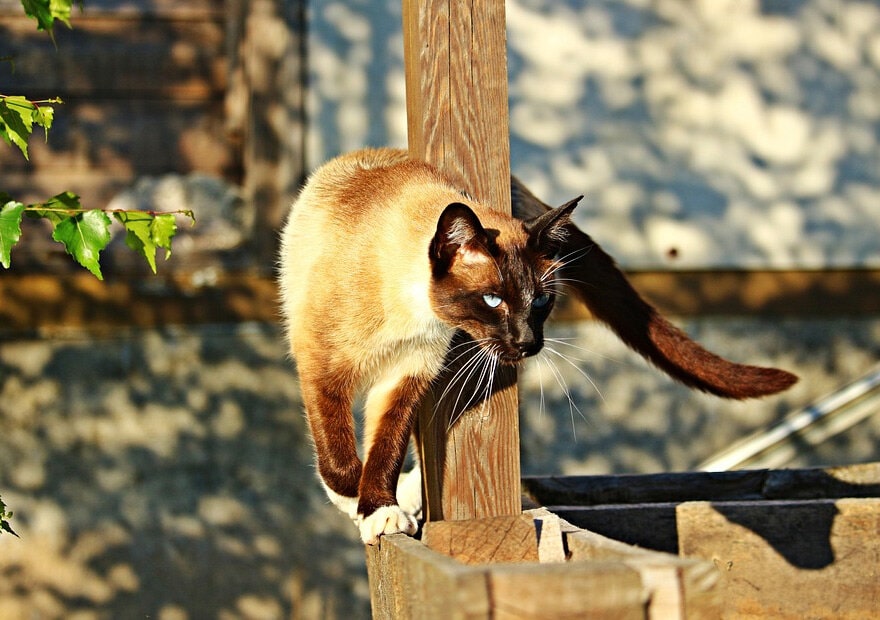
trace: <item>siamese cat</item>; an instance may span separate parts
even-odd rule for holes
[[[608,256],[569,219],[580,198],[554,209],[540,202],[515,180],[511,180],[515,218],[475,201],[431,165],[410,159],[404,150],[369,149],[342,156],[323,165],[311,176],[293,206],[282,234],[279,283],[291,354],[296,361],[308,423],[314,442],[320,479],[331,501],[357,523],[363,542],[374,545],[381,535],[399,532],[415,534],[421,503],[420,475],[417,467],[398,483],[420,401],[443,367],[455,335],[462,332],[470,338],[465,346],[477,348],[487,376],[496,365],[514,365],[543,349],[543,326],[564,283],[598,318],[610,325],[623,341],[670,375],[692,387],[726,397],[745,398],[775,393],[789,387],[797,379],[786,371],[733,364],[701,348],[640,298]],[[351,408],[356,394],[365,394],[363,462],[358,454]]]

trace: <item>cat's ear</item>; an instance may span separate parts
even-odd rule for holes
[[[570,222],[571,213],[584,196],[580,196],[559,207],[548,211],[524,222],[525,229],[529,234],[529,245],[539,253],[549,258],[556,257],[567,237],[566,227]]]
[[[446,273],[456,257],[465,261],[484,261],[490,259],[488,248],[489,242],[489,237],[476,215],[467,205],[460,203],[452,203],[447,206],[439,218],[435,235],[430,245],[430,255],[432,270],[435,274]]]

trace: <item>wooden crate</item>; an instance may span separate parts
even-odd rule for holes
[[[719,570],[718,594],[723,618],[880,618],[880,463],[828,469],[771,470],[626,476],[528,478],[523,481],[526,494],[572,523],[629,544],[676,553],[681,557],[708,560]]]
[[[880,463],[839,468],[581,477],[528,477],[523,480],[525,500],[546,506],[525,511],[522,516],[427,523],[421,541],[397,534],[367,552],[375,618],[799,618],[880,618]]]
[[[402,535],[385,536],[378,547],[367,548],[367,562],[371,585],[374,618],[401,619],[512,618],[610,618],[635,619],[718,618],[719,610],[716,588],[720,572],[710,563],[632,547],[572,526],[543,508],[519,516],[427,523],[421,541]]]

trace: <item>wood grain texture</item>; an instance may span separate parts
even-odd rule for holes
[[[521,563],[498,563],[467,566],[404,535],[396,534],[382,538],[379,545],[366,548],[374,619],[427,620],[509,618],[599,618],[644,619],[652,590],[645,585],[641,572],[614,557],[602,560],[555,564]],[[662,556],[677,566],[681,561],[672,556]]]
[[[506,45],[504,2],[496,0],[480,0],[470,3],[404,0],[403,10],[409,146],[411,156],[433,163],[471,195],[509,214],[510,210]],[[445,403],[435,406],[444,384],[441,380],[423,406],[419,424],[425,486],[425,513],[427,520],[476,518],[519,514],[519,475],[518,400],[513,370],[500,371],[493,396],[465,412],[450,429],[453,413]]]
[[[684,556],[711,559],[720,570],[723,618],[860,618],[876,618],[880,613],[880,499],[854,499],[751,502],[685,503],[678,507],[680,553]]]
[[[717,568],[709,562],[697,559],[685,559],[628,545],[587,530],[580,530],[561,520],[571,561],[618,561],[637,571],[648,593],[647,618],[652,620],[715,619],[720,616],[719,575]]]
[[[514,564],[489,572],[489,585],[492,595],[494,619],[544,619],[593,618],[630,620],[644,620],[648,596],[638,572],[622,563],[597,561],[586,563],[554,564]]]
[[[486,573],[476,568],[465,566],[452,559],[432,551],[421,543],[403,534],[384,536],[379,545],[366,547],[368,572],[371,585],[372,618],[383,619],[409,619],[440,620],[490,617],[490,603]]]
[[[422,535],[422,542],[433,550],[453,558],[464,564],[478,564],[532,562],[539,562],[537,533],[533,520],[522,516],[511,516],[459,521],[438,521],[426,523]]]
[[[443,1],[407,0],[403,3],[409,146],[412,155],[430,162],[461,183],[474,197],[505,211],[510,212],[509,177],[510,166],[505,19],[504,3],[496,0],[479,0],[467,3]]]

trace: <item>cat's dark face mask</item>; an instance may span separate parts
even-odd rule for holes
[[[517,238],[499,239],[497,232],[483,227],[478,218],[468,206],[458,203],[450,204],[439,219],[436,233],[430,248],[432,275],[431,298],[435,313],[441,320],[464,331],[486,352],[503,364],[513,364],[540,351],[544,344],[543,326],[553,307],[558,290],[555,275],[558,263],[556,256],[571,212],[576,204],[576,200],[524,223]]]

